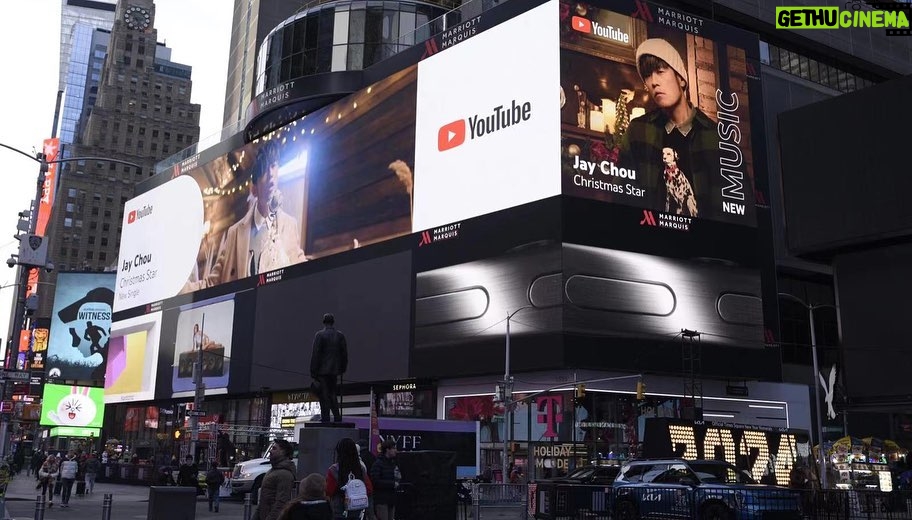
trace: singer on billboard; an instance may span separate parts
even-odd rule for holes
[[[282,197],[277,185],[278,173],[278,151],[276,143],[270,141],[265,143],[258,151],[250,185],[252,202],[250,209],[241,219],[230,227],[219,250],[216,262],[208,276],[201,280],[187,283],[184,293],[266,272],[308,260],[300,245],[301,235],[297,220],[281,209]]]
[[[718,137],[715,123],[689,100],[687,68],[679,52],[663,38],[651,38],[641,43],[636,51],[637,69],[646,89],[656,108],[630,122],[620,144],[620,163],[626,167],[632,167],[639,171],[647,190],[646,196],[648,207],[664,208],[666,212],[694,217],[705,213],[710,207],[712,196],[711,168],[719,166]]]

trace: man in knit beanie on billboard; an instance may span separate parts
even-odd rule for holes
[[[701,215],[712,204],[713,178],[712,173],[719,170],[718,136],[715,122],[692,104],[689,100],[687,67],[679,52],[665,39],[651,38],[642,42],[636,50],[637,69],[646,89],[656,108],[631,121],[620,143],[620,166],[637,170],[637,178],[646,189],[644,206],[665,211],[671,189],[685,180],[666,178],[668,174],[663,158],[670,148],[677,155],[676,175],[684,175],[690,185]],[[685,213],[696,217],[695,211]]]

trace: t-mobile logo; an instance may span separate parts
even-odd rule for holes
[[[462,145],[467,138],[466,127],[469,131],[468,136],[472,140],[507,128],[529,120],[532,116],[531,102],[526,102],[519,104],[516,100],[512,100],[511,106],[507,108],[502,104],[493,109],[493,113],[483,116],[477,114],[466,119],[460,119],[442,126],[438,132],[438,151],[445,151]]]

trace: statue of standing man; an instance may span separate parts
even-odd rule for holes
[[[325,423],[330,422],[329,416],[331,411],[335,422],[340,422],[342,418],[337,394],[339,376],[343,375],[347,368],[348,361],[346,340],[344,335],[334,327],[334,316],[328,313],[323,316],[324,329],[317,332],[314,339],[311,362],[311,375],[316,383],[321,409],[321,421]]]

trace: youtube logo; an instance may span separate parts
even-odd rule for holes
[[[438,136],[438,151],[445,151],[460,146],[465,142],[466,134],[466,125],[464,119],[460,119],[439,127]]]
[[[591,23],[588,19],[577,16],[573,16],[571,22],[573,29],[577,31],[587,33],[591,33]]]
[[[128,224],[135,222],[136,218],[136,211],[134,210],[132,211],[130,211],[128,215]]]

